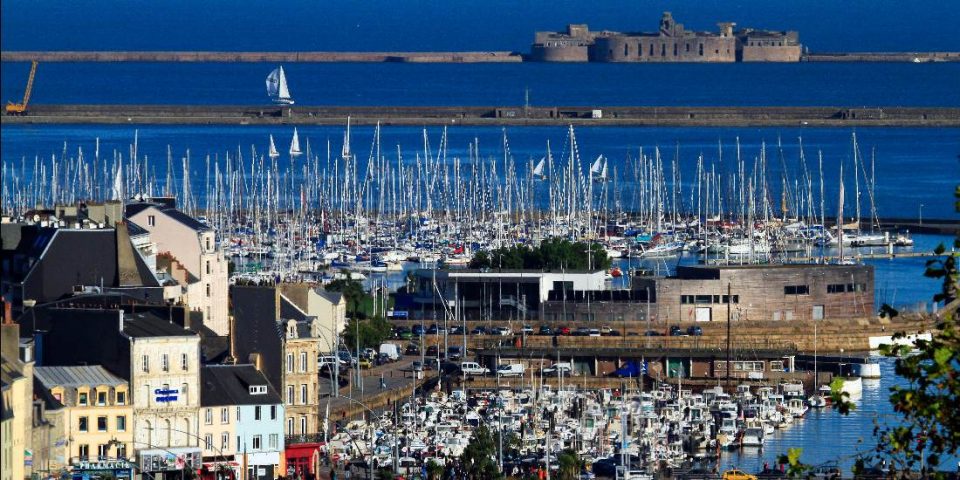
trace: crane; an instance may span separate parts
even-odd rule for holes
[[[27,106],[30,98],[38,64],[38,61],[32,61],[31,67],[27,83],[22,102],[18,103],[8,102],[5,110],[7,114],[22,114],[26,112]]]

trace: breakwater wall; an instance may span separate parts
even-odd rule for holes
[[[407,52],[344,52],[322,51],[283,52],[223,51],[1,51],[0,62],[28,62],[36,60],[42,62],[179,62],[322,63],[352,62],[367,63],[401,62],[416,63],[501,63],[571,61],[565,57],[555,57],[540,55],[530,55],[512,51]],[[800,62],[956,62],[960,61],[960,52],[817,52],[801,54]],[[586,55],[576,57],[574,61],[587,62]]]
[[[960,127],[960,108],[918,107],[732,107],[632,106],[512,107],[482,106],[435,106],[413,107],[389,106],[271,106],[125,105],[72,105],[31,105],[25,115],[3,115],[2,124],[137,124],[332,125],[343,124],[349,116],[355,124],[414,125],[448,125],[497,126],[502,125],[667,126],[765,126]]]
[[[325,52],[321,51],[303,52],[229,52],[207,51],[2,51],[0,55],[0,61],[9,62],[172,62],[291,63],[334,63],[341,62],[364,63],[402,62],[413,63],[478,63],[495,62],[514,63],[524,61],[520,53],[504,51],[450,52]]]

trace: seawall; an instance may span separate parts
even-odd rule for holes
[[[355,124],[412,125],[461,125],[484,126],[515,125],[543,126],[562,125],[603,126],[737,126],[914,127],[960,127],[960,108],[918,107],[751,107],[603,107],[535,107],[445,106],[405,107],[395,106],[281,106],[117,105],[31,105],[25,115],[3,115],[1,124],[130,124],[315,125],[342,125],[349,115]]]

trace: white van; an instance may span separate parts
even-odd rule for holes
[[[481,376],[488,374],[489,370],[475,362],[463,362],[459,365],[461,370],[465,375],[472,376],[478,375]]]
[[[497,369],[497,376],[503,377],[510,376],[523,376],[524,372],[524,364],[509,364],[507,365],[500,365]]]
[[[400,349],[399,345],[394,344],[390,343],[382,343],[379,348],[379,353],[387,357],[392,361],[398,361],[401,357]]]

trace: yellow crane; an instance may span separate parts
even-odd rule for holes
[[[5,109],[7,114],[22,114],[26,111],[31,94],[37,68],[38,64],[38,61],[32,61],[31,67],[27,83],[22,102],[18,103],[8,102]]]

